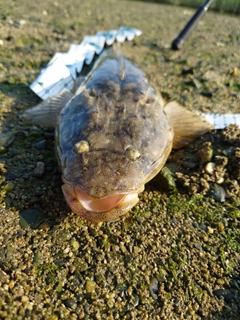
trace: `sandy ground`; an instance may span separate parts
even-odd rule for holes
[[[149,3],[120,1],[45,1],[38,2],[20,1],[0,2],[0,128],[2,133],[0,140],[0,319],[149,319],[240,319],[239,234],[240,203],[239,199],[240,169],[240,129],[233,126],[221,131],[214,131],[199,139],[189,147],[171,154],[164,175],[160,175],[147,185],[138,205],[124,218],[116,222],[96,225],[86,222],[71,212],[65,203],[61,191],[61,177],[54,154],[53,132],[32,126],[19,120],[18,116],[24,109],[37,104],[40,100],[28,87],[56,51],[68,51],[70,43],[79,43],[84,36],[123,25],[142,29],[145,33],[133,41],[124,43],[123,50],[126,56],[145,71],[151,83],[155,85],[166,100],[176,100],[190,110],[220,113],[239,113],[240,103],[239,47],[238,18],[209,12],[181,51],[170,51],[171,43],[194,11],[186,9]],[[35,171],[38,162],[45,163],[45,168],[40,174]]]

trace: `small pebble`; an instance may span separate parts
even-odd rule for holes
[[[14,288],[13,287],[15,286],[15,281],[10,281],[8,285],[10,290]]]
[[[95,282],[92,280],[87,280],[86,283],[86,289],[87,293],[91,293],[95,290],[96,282]]]
[[[189,161],[184,161],[183,163],[183,167],[187,169],[192,169],[196,167],[196,163]]]
[[[80,246],[79,242],[74,239],[74,240],[71,241],[71,244],[75,252],[76,251],[78,250]]]
[[[213,292],[215,296],[216,295],[219,299],[220,298],[222,297],[225,301],[226,302],[231,302],[232,300],[236,300],[236,296],[235,292],[232,291],[228,289],[218,289]]]
[[[217,225],[218,230],[221,232],[223,232],[225,228],[222,222],[218,222]]]
[[[6,148],[5,148],[2,146],[0,146],[0,154],[3,154],[7,152]]]
[[[7,181],[8,179],[8,181],[10,180],[14,180],[19,177],[15,174],[11,172],[7,172],[5,177]]]
[[[205,97],[212,98],[213,94],[213,92],[209,91],[203,91],[202,90],[201,95]]]
[[[21,20],[14,22],[14,26],[17,28],[27,23],[27,21],[23,19],[19,19]]]
[[[0,281],[3,282],[8,282],[9,280],[9,275],[5,273],[5,272],[0,269]]]
[[[76,309],[77,308],[77,304],[76,301],[72,300],[74,299],[69,298],[63,301],[63,303],[64,303],[66,307],[73,309]]]
[[[210,175],[212,175],[214,172],[214,170],[216,166],[216,164],[212,162],[208,162],[205,167],[205,172],[209,174]]]
[[[224,182],[224,178],[222,177],[221,177],[217,179],[216,182],[218,184],[222,184]]]
[[[214,201],[220,202],[224,202],[226,197],[226,193],[224,189],[219,185],[215,183],[213,183],[207,194],[207,196],[211,196],[216,200]]]
[[[14,23],[14,21],[10,18],[9,20],[8,18],[8,23],[11,25],[15,24]]]
[[[43,162],[39,161],[40,162],[37,162],[36,168],[34,170],[33,175],[36,177],[43,177],[43,176],[45,172],[45,164]]]
[[[27,173],[23,175],[22,178],[26,180],[28,180],[30,175]]]
[[[194,69],[192,68],[185,68],[184,69],[183,68],[181,72],[182,74],[183,75],[193,74],[192,75],[194,74]]]
[[[35,147],[39,150],[44,150],[46,146],[46,140],[42,140],[38,142],[35,144]]]
[[[152,296],[154,300],[158,300],[158,280],[156,278],[152,278],[152,279],[149,286],[150,291],[151,295]]]
[[[25,295],[21,297],[22,304],[23,302],[25,304],[29,302],[29,300],[28,296]]]
[[[35,208],[29,208],[31,209],[26,209],[22,210],[19,214],[19,223],[22,228],[26,228],[30,227],[34,229],[36,229],[39,225],[45,221],[47,217],[44,213],[39,210]]]
[[[216,44],[218,47],[224,47],[225,45],[226,44],[220,41],[217,41]]]
[[[24,19],[20,19],[19,22],[20,25],[23,25],[27,23],[28,22]]]
[[[238,73],[238,68],[236,67],[234,67],[231,73],[233,76],[237,76],[239,72]]]
[[[0,134],[0,145],[1,147],[5,147],[5,148],[9,146],[14,140],[14,138],[15,138],[13,133],[11,132],[8,132]]]
[[[4,188],[6,191],[7,192],[12,191],[14,187],[14,184],[12,182],[8,182],[5,186]]]
[[[214,233],[214,229],[208,226],[207,229],[207,233],[209,234],[213,234]]]
[[[137,294],[133,294],[133,303],[134,307],[138,306],[139,302],[139,296]]]

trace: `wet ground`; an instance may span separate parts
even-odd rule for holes
[[[145,71],[151,83],[157,87],[166,100],[176,100],[189,109],[203,112],[228,113],[239,113],[240,107],[239,45],[238,18],[209,12],[181,51],[170,51],[171,43],[193,12],[187,9],[140,2],[114,1],[60,1],[35,3],[10,1],[7,5],[1,4],[0,25],[0,147],[0,319],[229,319],[234,320],[240,317],[239,234],[240,204],[240,129],[235,126],[213,131],[186,148],[172,152],[164,172],[147,185],[139,203],[126,217],[116,222],[94,225],[83,220],[69,210],[61,194],[61,175],[58,169],[54,153],[53,132],[21,122],[18,116],[23,110],[36,104],[40,101],[28,87],[56,51],[67,51],[70,43],[79,43],[84,35],[93,34],[100,30],[109,30],[124,25],[141,29],[145,33],[131,42],[125,42],[123,48],[124,54]]]

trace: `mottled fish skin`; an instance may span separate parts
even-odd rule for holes
[[[92,71],[76,92],[73,98],[61,112],[56,131],[56,146],[58,159],[63,175],[63,181],[68,184],[84,190],[87,194],[95,198],[101,198],[116,194],[125,194],[142,191],[145,183],[155,176],[164,164],[172,148],[173,130],[167,119],[160,100],[156,96],[153,88],[149,85],[144,73],[126,59],[120,57],[113,51],[109,51],[101,56]],[[87,142],[89,149],[85,152],[78,152],[76,145],[82,141]]]

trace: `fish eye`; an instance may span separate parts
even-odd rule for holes
[[[75,152],[80,154],[86,152],[90,151],[89,150],[89,145],[87,141],[83,140],[82,140],[78,142],[74,145],[74,150]]]
[[[133,148],[132,146],[128,146],[125,151],[126,156],[129,160],[134,161],[138,160],[139,158],[140,160],[141,155],[138,150]]]

